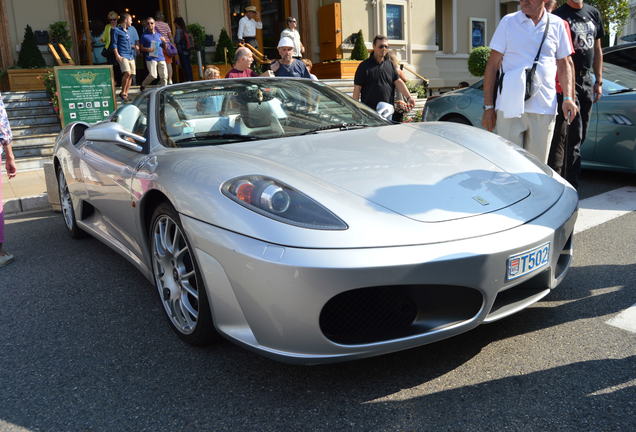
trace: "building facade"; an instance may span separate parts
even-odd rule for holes
[[[200,23],[216,42],[222,28],[231,29],[235,40],[237,27],[245,6],[254,5],[261,11],[264,28],[258,32],[259,44],[271,58],[275,55],[275,47],[287,16],[294,16],[298,19],[301,36],[306,49],[306,56],[314,62],[339,58],[348,58],[353,47],[353,35],[361,29],[369,49],[374,35],[385,34],[403,62],[410,64],[420,74],[430,79],[433,86],[452,86],[461,81],[474,81],[467,71],[467,59],[471,48],[488,43],[502,15],[518,9],[518,1],[491,0],[214,0],[0,0],[0,68],[5,69],[15,64],[26,25],[30,25],[35,30],[45,30],[55,21],[68,21],[74,43],[71,53],[77,63],[87,64],[92,61],[86,35],[103,25],[109,10],[127,11],[134,15],[135,24],[139,26],[143,18],[159,10],[163,11],[170,23],[175,16],[181,16],[189,23]],[[46,46],[42,45],[41,50],[46,53]],[[211,54],[215,47],[206,49]]]
[[[636,0],[630,0],[630,15],[621,30],[619,36],[616,41],[616,44],[622,44],[632,42],[636,42]],[[626,39],[620,39],[624,37]]]

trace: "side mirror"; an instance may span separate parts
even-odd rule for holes
[[[113,142],[123,147],[137,152],[142,153],[145,149],[137,143],[145,144],[146,138],[125,130],[120,124],[111,122],[105,122],[96,125],[86,130],[84,134],[87,140],[102,142]]]

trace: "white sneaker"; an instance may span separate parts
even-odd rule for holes
[[[4,255],[0,255],[0,267],[6,266],[14,261],[14,256],[11,254],[7,253]]]

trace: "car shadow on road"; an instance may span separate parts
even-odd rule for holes
[[[483,382],[444,389],[443,377],[461,367],[471,369],[471,363],[486,347],[498,341],[581,320],[612,314],[634,303],[632,275],[636,273],[636,264],[574,267],[564,283],[543,302],[509,318],[435,344],[375,358],[318,367],[292,366],[271,361],[227,342],[201,349],[185,345],[170,331],[154,288],[132,265],[93,238],[75,241],[67,237],[59,215],[44,214],[19,222],[9,219],[7,243],[18,260],[3,270],[0,297],[0,383],[0,430],[4,423],[35,430],[401,430],[408,429],[479,430],[489,426],[519,430],[529,425],[570,425],[577,417],[591,425],[607,421],[605,430],[618,430],[634,411],[634,387],[612,388],[634,379],[635,358],[591,360],[490,380],[488,371],[473,371]],[[602,287],[597,272],[610,276]],[[563,411],[571,414],[570,420],[558,421]]]

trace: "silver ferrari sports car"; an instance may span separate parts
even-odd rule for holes
[[[531,155],[493,134],[467,126],[449,123],[392,124],[361,104],[322,83],[296,79],[256,78],[185,83],[146,91],[129,104],[121,106],[107,120],[91,126],[78,122],[66,126],[57,140],[54,155],[64,222],[73,238],[88,232],[124,256],[154,283],[170,326],[184,340],[195,345],[212,342],[220,335],[260,353],[284,361],[311,364],[373,356],[438,341],[518,312],[547,295],[564,278],[572,260],[572,234],[579,200],[574,189]]]

